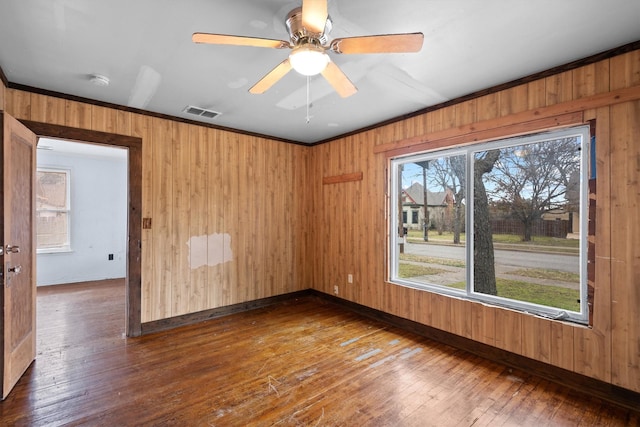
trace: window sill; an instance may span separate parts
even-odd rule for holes
[[[49,254],[66,253],[70,253],[74,252],[72,249],[67,247],[68,248],[53,248],[41,249],[37,249],[37,255],[44,254]]]

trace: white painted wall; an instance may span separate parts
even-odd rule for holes
[[[42,254],[37,255],[37,286],[79,282],[126,277],[127,207],[127,161],[126,150],[113,148],[108,151],[72,153],[56,148],[52,151],[37,149],[38,167],[70,169],[71,231],[70,229],[71,252]],[[40,139],[39,146],[56,146],[56,141]],[[66,143],[65,148],[72,144],[85,149],[87,144]],[[114,260],[108,260],[108,254],[114,254]]]

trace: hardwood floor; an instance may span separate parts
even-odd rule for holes
[[[110,281],[90,288],[86,285],[66,285],[38,289],[38,358],[0,407],[2,425],[37,426],[75,425],[106,426],[233,426],[237,425],[320,426],[568,426],[579,425],[610,426],[639,425],[640,415],[519,371],[513,370],[453,348],[361,316],[316,297],[306,297],[273,306],[132,339],[124,338],[124,286],[121,281]]]

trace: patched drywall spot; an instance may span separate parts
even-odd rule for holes
[[[231,247],[231,236],[226,233],[224,234],[212,234],[208,236],[208,249],[207,266],[214,266],[234,260],[233,259],[233,255]]]
[[[190,265],[191,269],[196,269],[205,266],[212,267],[233,260],[233,254],[231,248],[231,236],[226,233],[215,233],[210,235],[192,236],[186,244],[189,248]]]
[[[203,235],[201,236],[192,236],[186,244],[189,248],[189,253],[190,265],[191,269],[196,269],[203,266],[207,264],[208,245],[207,240],[207,235]]]

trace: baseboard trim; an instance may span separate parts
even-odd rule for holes
[[[216,318],[257,309],[311,295],[310,290],[303,290],[290,293],[249,301],[226,306],[173,317],[142,323],[141,328],[141,334],[144,335],[171,329],[182,326],[198,323]]]
[[[382,321],[396,327],[473,354],[497,363],[532,374],[547,380],[566,386],[583,393],[635,411],[640,412],[640,394],[618,386],[523,356],[438,329],[413,321],[315,290],[310,290],[310,294],[319,298],[375,320]]]

